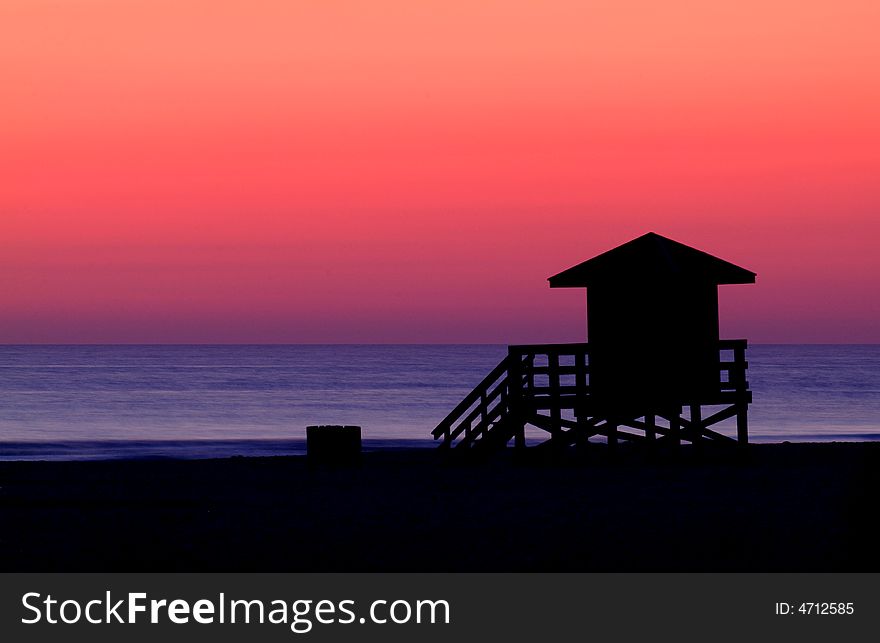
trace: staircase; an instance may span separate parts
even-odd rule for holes
[[[509,354],[474,388],[432,432],[434,439],[443,439],[442,447],[469,448],[475,446],[503,445],[509,440],[510,436],[502,442],[502,436],[508,435],[507,425],[511,424],[511,388],[509,384],[512,358]]]
[[[444,448],[501,448],[514,438],[517,446],[524,446],[524,428],[527,423],[543,429],[557,439],[564,427],[574,430],[576,423],[573,418],[563,418],[563,409],[571,410],[588,399],[588,344],[547,344],[511,346],[506,357],[481,381],[432,432],[434,439],[441,440]]]

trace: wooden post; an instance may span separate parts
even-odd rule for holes
[[[507,382],[509,410],[509,421],[513,423],[514,445],[516,449],[525,449],[524,421],[521,408],[522,404],[522,356],[509,349],[508,358],[508,365]]]
[[[618,438],[617,431],[618,426],[617,421],[613,419],[609,419],[607,422],[608,430],[608,434],[607,438],[608,442],[608,445],[611,450],[616,450],[618,442]]]
[[[654,442],[656,439],[655,422],[655,416],[652,414],[645,414],[645,429],[646,439],[651,442]]]
[[[589,424],[586,417],[583,415],[579,415],[576,417],[577,427],[577,434],[575,437],[575,443],[580,450],[588,446],[588,439],[586,435],[587,429]]]
[[[524,426],[519,426],[515,432],[514,445],[516,449],[524,449],[526,445],[525,440],[524,430]]]
[[[748,444],[748,429],[747,412],[748,406],[747,402],[741,401],[743,402],[737,402],[736,422],[737,426],[737,442],[742,448]]]
[[[733,363],[729,372],[729,376],[730,384],[736,392],[738,396],[744,394],[747,385],[746,380],[746,375],[747,363],[745,357],[745,345],[737,344],[733,350]]]
[[[691,433],[691,440],[692,444],[698,447],[702,444],[702,428],[701,408],[700,404],[691,404],[690,407]]]
[[[580,448],[585,448],[588,443],[588,439],[585,434],[588,425],[587,410],[587,397],[588,393],[587,382],[587,350],[575,351],[575,393],[573,406],[577,427],[576,445]]]
[[[669,421],[670,423],[670,435],[673,445],[677,446],[681,445],[680,424],[679,420],[681,412],[681,406],[670,415]]]
[[[575,374],[576,396],[576,400],[581,403],[585,401],[587,389],[586,378],[586,372],[587,368],[586,361],[587,356],[586,351],[575,353],[576,376]]]
[[[548,353],[548,381],[550,389],[551,407],[550,411],[551,423],[551,440],[558,445],[561,434],[561,411],[560,388],[559,357],[558,352]]]
[[[747,363],[745,357],[746,345],[744,341],[741,345],[737,345],[734,349],[734,365],[737,375],[735,388],[737,399],[736,405],[737,441],[740,446],[744,446],[748,444],[748,430],[747,415],[748,407],[746,373]]]
[[[531,352],[526,359],[527,364],[526,371],[526,382],[525,386],[529,394],[533,394],[533,390],[535,385],[534,380],[535,354]]]

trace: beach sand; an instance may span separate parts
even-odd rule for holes
[[[437,450],[391,450],[364,454],[360,466],[349,468],[313,467],[302,457],[80,462],[2,462],[0,470],[0,571],[809,571],[880,571],[880,542],[874,521],[880,487],[880,443],[752,445],[744,457],[722,454],[648,456],[625,452],[613,462],[600,452],[551,463],[536,457],[521,459],[506,451],[483,463],[446,458]]]

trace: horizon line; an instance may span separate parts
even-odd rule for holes
[[[577,344],[590,342],[423,342],[29,342],[25,343],[5,342],[0,342],[0,347],[97,346],[257,346],[504,346],[554,344]],[[880,342],[756,342],[748,341],[750,346],[880,346]]]

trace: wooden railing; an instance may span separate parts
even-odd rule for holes
[[[732,352],[732,360],[721,359],[720,364],[720,390],[738,392],[748,390],[748,383],[746,377],[746,371],[748,367],[748,363],[745,358],[745,352],[747,348],[747,340],[743,339],[719,340],[719,352]]]
[[[458,439],[460,443],[469,444],[483,437],[494,424],[509,414],[509,390],[508,383],[510,367],[509,357],[502,360],[453,410],[432,432],[434,439],[443,439],[443,446],[450,446]]]
[[[515,345],[509,347],[508,358],[510,364],[520,368],[523,384],[521,395],[539,404],[543,400],[559,400],[568,396],[585,396],[589,394],[589,345],[585,343],[565,344]]]
[[[563,428],[573,426],[573,420],[562,417],[564,410],[584,409],[590,401],[590,349],[587,343],[514,345],[508,348],[508,354],[483,381],[474,388],[432,432],[434,439],[442,439],[444,446],[469,446],[494,437],[498,443],[503,444],[515,437],[518,444],[525,443],[521,428],[526,421],[546,429],[553,436]],[[745,373],[749,364],[745,361],[746,340],[721,340],[718,346],[721,356],[719,363],[719,401],[737,402],[739,410],[751,400]],[[706,399],[702,404],[719,403]],[[724,352],[731,353],[730,359],[725,359]]]

